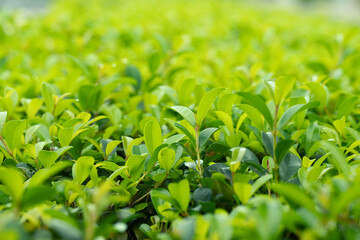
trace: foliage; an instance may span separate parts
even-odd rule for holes
[[[4,239],[225,239],[359,239],[360,213],[360,138],[359,85],[360,37],[358,25],[331,21],[321,16],[304,16],[255,8],[236,1],[164,1],[63,0],[55,3],[47,13],[35,16],[20,12],[0,13],[0,209],[0,236]]]

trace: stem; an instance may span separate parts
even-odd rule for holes
[[[275,107],[274,121],[273,132],[273,152],[274,168],[274,179],[277,184],[279,181],[279,168],[276,157],[275,151],[276,147],[277,127],[277,122],[279,106],[277,104]]]
[[[197,163],[199,171],[199,175],[201,179],[202,177],[202,172],[201,163],[200,154],[199,137],[199,127],[197,126],[195,127],[196,139],[196,149],[197,159]]]

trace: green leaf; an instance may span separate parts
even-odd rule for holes
[[[4,112],[0,112],[0,133],[1,133],[4,127],[6,120],[7,116],[7,112],[5,110]]]
[[[38,112],[44,101],[43,99],[35,98],[33,99],[31,99],[27,106],[26,111],[28,118],[32,118],[35,117],[36,113]]]
[[[151,73],[155,74],[159,67],[161,62],[160,54],[157,52],[155,52],[151,54],[148,59],[148,65],[151,72]]]
[[[97,110],[97,109],[102,103],[102,93],[101,90],[103,89],[98,86],[94,85],[83,85],[79,88],[78,92],[78,96],[80,105],[82,106],[83,110]]]
[[[117,170],[118,168],[119,170],[119,165],[116,164],[116,163],[108,161],[103,161],[98,163],[94,166],[97,168],[100,168],[108,170],[113,172]]]
[[[112,141],[107,144],[105,152],[106,156],[109,156],[112,152],[121,142],[122,141],[116,140],[114,141]]]
[[[23,185],[24,179],[22,175],[21,175],[19,171],[13,168],[9,168],[1,167],[0,170],[0,179],[2,183],[6,186],[7,190],[10,194],[11,197],[15,204],[20,204],[23,194]]]
[[[236,147],[231,149],[232,155],[230,165],[230,170],[234,173],[240,166],[241,162],[242,162],[247,150],[246,148],[240,147]]]
[[[306,110],[297,113],[292,116],[291,119],[295,124],[298,129],[301,129],[303,126],[305,119],[306,114]],[[289,101],[289,106],[291,107],[298,104],[307,104],[307,101],[305,97],[291,97]]]
[[[291,179],[298,171],[301,167],[302,164],[301,159],[294,155],[295,154],[287,153],[279,165],[280,180],[284,182],[285,182]]]
[[[329,96],[328,90],[327,90],[326,86],[321,84],[317,82],[309,82],[306,84],[313,94],[315,99],[319,101],[320,101],[321,105],[322,108],[326,107],[328,102]]]
[[[271,114],[264,100],[257,95],[252,93],[246,92],[238,92],[237,94],[244,98],[248,103],[254,107],[263,115],[265,119],[272,128],[274,122]]]
[[[205,128],[207,129],[202,130],[199,135],[199,145],[200,149],[201,149],[205,146],[212,134],[218,130],[220,129],[216,128]]]
[[[344,175],[347,179],[350,175],[350,167],[346,161],[344,156],[341,152],[336,146],[331,143],[325,141],[321,141],[320,143],[322,147],[323,147],[329,151],[331,153],[333,161],[332,160],[333,165],[337,168],[340,173],[344,174]]]
[[[51,229],[59,235],[61,239],[68,239],[77,240],[84,239],[84,237],[82,233],[82,230],[70,223],[65,220],[55,218],[51,218],[47,224],[47,226],[50,230]]]
[[[280,184],[274,186],[274,189],[279,195],[284,197],[289,203],[294,204],[298,206],[301,206],[316,214],[317,214],[316,208],[314,203],[308,194],[307,194],[295,184]]]
[[[82,156],[84,157],[80,157],[73,166],[73,171],[72,169],[73,177],[78,184],[81,185],[88,177],[89,176],[94,164],[94,158],[89,156]]]
[[[308,153],[310,152],[309,151],[314,144],[315,143],[319,140],[320,140],[320,131],[319,127],[316,122],[311,122],[308,127],[306,131],[305,147],[306,151],[309,155],[307,156],[310,157],[313,155]]]
[[[274,157],[273,140],[273,136],[271,132],[261,132],[261,138],[262,142],[266,149],[270,154],[273,158]]]
[[[293,86],[295,83],[295,78],[284,77],[280,77],[276,80],[275,84],[275,88],[274,97],[275,97],[274,101],[276,106],[279,106],[284,100],[290,92],[292,90]]]
[[[123,166],[121,167],[115,171],[108,177],[106,181],[108,181],[106,182],[112,181],[118,176],[124,172],[124,171],[128,169],[128,167],[127,166]]]
[[[217,109],[223,112],[224,112],[230,116],[232,115],[232,108],[236,101],[238,97],[237,95],[231,92],[227,93],[226,93],[219,97],[218,103],[217,105]]]
[[[196,121],[198,126],[200,127],[204,119],[211,107],[216,98],[226,89],[224,88],[217,88],[208,92],[204,95],[200,101],[197,112]]]
[[[180,88],[178,92],[179,94],[179,103],[183,105],[187,105],[190,100],[191,96],[196,84],[196,80],[192,78],[188,78],[190,79],[185,79],[180,86]]]
[[[151,200],[157,213],[160,217],[161,218],[165,218],[166,213],[162,211],[160,211],[160,207],[166,203],[167,202],[171,203],[173,206],[179,209],[180,209],[180,207],[178,203],[171,197],[169,191],[163,188],[158,188],[156,189],[151,190],[150,194]]]
[[[336,216],[345,212],[349,211],[348,209],[350,204],[353,203],[357,202],[360,198],[360,190],[359,192],[360,185],[359,183],[355,183],[349,187],[347,191],[342,193],[338,196],[337,197],[336,195],[337,199],[333,201],[334,203],[331,208],[330,207],[333,216]]]
[[[182,125],[178,123],[174,123],[174,126],[184,133],[189,139],[193,146],[194,148],[196,145],[196,141],[193,135]]]
[[[194,199],[198,204],[204,202],[208,202],[212,200],[212,192],[210,188],[202,187],[198,187],[194,192],[193,197]]]
[[[27,144],[32,139],[35,132],[37,131],[40,126],[41,125],[37,125],[33,126],[28,129],[27,130],[25,134],[25,144]]]
[[[144,127],[144,133],[145,143],[150,154],[151,155],[152,155],[154,151],[162,142],[162,135],[160,126],[157,121],[152,119],[147,122]]]
[[[251,195],[255,194],[258,189],[267,182],[271,179],[272,179],[272,175],[267,174],[265,175],[264,175],[257,179],[252,186],[251,193]]]
[[[159,151],[163,148],[168,146],[168,144],[162,144],[160,145],[154,150],[153,155],[150,156],[150,158],[147,158],[145,163],[146,171],[150,171],[152,167],[153,167],[156,162],[158,155]]]
[[[287,139],[283,140],[282,140],[277,143],[275,151],[275,152],[276,159],[278,163],[279,165],[285,156],[289,151],[289,149],[296,143],[292,140]]]
[[[71,128],[63,128],[59,130],[58,134],[58,138],[61,146],[63,147],[68,146],[71,142],[73,135],[74,131],[74,127],[69,127]]]
[[[282,225],[284,221],[284,206],[278,201],[270,199],[266,199],[266,201],[262,201],[257,207],[256,211],[257,219],[256,230],[259,235],[261,240],[267,240],[282,239],[278,236]]]
[[[249,199],[250,199],[252,192],[252,188],[251,184],[247,183],[239,182],[235,182],[234,185],[234,189],[235,193],[242,203],[242,204],[246,204]]]
[[[21,206],[22,210],[25,210],[40,204],[44,202],[52,199],[55,194],[54,193],[54,189],[48,186],[44,185],[40,185],[38,186],[26,189],[24,193]]]
[[[43,166],[43,167],[47,168],[53,165],[58,157],[58,153],[57,152],[42,150],[39,153],[39,160]]]
[[[140,72],[136,66],[132,65],[127,65],[125,69],[125,76],[132,78],[136,80],[137,84],[135,87],[136,90],[139,90],[141,87],[142,81],[142,77],[140,73]]]
[[[264,125],[263,120],[261,117],[258,117],[262,114],[256,108],[250,105],[246,104],[238,104],[240,105],[235,105],[239,108],[244,111],[251,120],[253,125],[260,129],[264,129]]]
[[[46,107],[48,112],[52,113],[55,105],[53,95],[56,95],[54,88],[48,83],[43,81],[41,89],[42,95],[44,99]]]
[[[73,148],[73,146],[65,146],[67,147],[63,147],[56,150],[56,152],[58,155],[58,157],[62,156],[65,152]]]
[[[72,103],[76,101],[73,99],[62,99],[61,101],[57,103],[54,114],[55,117],[59,116],[62,112],[69,108]]]
[[[342,118],[343,116],[347,117],[355,108],[355,106],[359,98],[357,97],[359,96],[351,96],[342,101],[337,110],[337,116],[338,118]]]
[[[132,178],[137,180],[140,176],[144,169],[145,160],[145,156],[135,155],[131,155],[127,160],[125,166],[129,167],[128,168],[129,174]]]
[[[9,148],[12,150],[13,150],[20,145],[22,136],[26,126],[26,120],[14,120],[6,123],[4,127],[3,134],[7,143]]]
[[[165,147],[160,150],[158,154],[158,160],[160,167],[165,169],[168,172],[172,167],[175,161],[175,151],[172,149]]]
[[[286,110],[279,120],[277,128],[280,130],[284,127],[287,122],[296,114],[311,108],[314,108],[320,105],[320,102],[316,101],[312,101],[312,102],[305,104],[298,104],[291,107]]]
[[[164,144],[168,144],[170,145],[174,143],[177,143],[185,137],[187,135],[181,134],[177,134],[175,135],[174,135],[164,140]]]
[[[219,119],[223,122],[230,132],[232,134],[234,133],[234,129],[233,122],[231,116],[226,113],[222,111],[215,111],[215,113]]]
[[[187,210],[190,200],[190,188],[189,183],[187,179],[183,179],[178,183],[170,183],[168,186],[169,191],[171,195],[178,203],[180,207],[182,212],[187,212]]]
[[[189,108],[182,106],[174,106],[170,108],[174,110],[177,112],[187,121],[194,127],[195,127],[196,123],[196,119],[194,114]]]
[[[346,120],[344,115],[341,119],[333,121],[333,124],[336,129],[340,134],[343,138],[345,136],[346,126]]]
[[[44,182],[51,177],[64,169],[69,167],[73,165],[73,162],[71,161],[59,161],[61,162],[57,162],[54,164],[49,168],[41,169],[38,171],[28,180],[29,182],[28,186],[31,187],[37,186],[43,184],[43,182]]]

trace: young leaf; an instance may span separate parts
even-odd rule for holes
[[[358,96],[351,96],[342,101],[337,110],[337,116],[338,118],[342,118],[343,116],[348,117],[346,116],[350,115],[351,111],[353,111],[358,100],[359,99]]]
[[[185,79],[181,84],[178,92],[179,94],[179,103],[183,105],[187,106],[188,103],[191,97],[191,96],[196,84],[196,80],[192,78],[187,78],[189,79]]]
[[[321,146],[322,146],[330,152],[332,156],[334,166],[338,169],[339,172],[344,174],[344,176],[348,178],[350,174],[350,167],[346,161],[344,156],[341,152],[336,146],[331,143],[325,141],[321,141]]]
[[[4,112],[0,112],[0,133],[1,133],[4,127],[6,121],[7,113],[5,110]]]
[[[129,167],[128,168],[129,174],[133,179],[138,179],[140,176],[144,168],[145,158],[145,156],[133,155],[131,155],[127,160],[125,166]]]
[[[251,195],[255,194],[258,189],[267,182],[271,179],[272,179],[272,175],[268,174],[265,174],[267,175],[264,175],[257,179],[252,186],[251,193]]]
[[[346,136],[345,135],[346,127],[346,120],[344,115],[341,119],[333,121],[333,124],[338,132],[339,132],[342,137]]]
[[[224,112],[230,116],[231,116],[232,112],[232,109],[233,105],[236,101],[238,97],[237,95],[232,92],[228,92],[219,97],[218,103],[217,105],[217,109],[223,112]]]
[[[246,148],[240,147],[236,147],[231,149],[232,155],[230,165],[230,170],[234,173],[240,166],[241,162],[242,162],[247,150]]]
[[[151,155],[152,155],[154,151],[162,142],[162,135],[160,126],[156,120],[151,120],[147,122],[144,127],[144,133],[145,143],[150,154]]]
[[[112,141],[107,144],[105,152],[106,156],[109,156],[112,152],[121,142],[122,141],[116,140],[114,141]]]
[[[328,102],[329,96],[328,90],[327,89],[325,85],[321,85],[320,83],[316,82],[309,82],[308,84],[307,82],[307,87],[310,89],[313,94],[315,99],[319,101],[320,101],[321,105],[322,108],[326,107]]]
[[[261,114],[258,110],[258,109],[250,105],[246,104],[240,104],[236,106],[244,111],[251,120],[253,125],[255,125],[257,128],[262,129],[264,128],[264,123],[262,118],[258,116],[262,115]]]
[[[195,115],[194,114],[189,108],[182,106],[174,106],[170,108],[174,110],[177,112],[187,121],[194,127],[195,127],[196,123]]]
[[[39,125],[35,125],[33,126],[28,129],[27,130],[25,134],[25,144],[27,144],[32,139],[34,134],[38,129],[41,126]]]
[[[206,93],[202,98],[199,104],[197,112],[196,121],[197,125],[200,127],[204,119],[211,107],[216,98],[226,89],[224,88],[216,88]]]
[[[169,191],[171,195],[178,203],[180,207],[182,212],[187,212],[187,210],[190,200],[190,188],[189,183],[187,179],[183,179],[178,183],[170,183],[168,186]]]
[[[43,166],[43,167],[48,168],[53,165],[58,157],[58,156],[57,152],[42,150],[39,153],[39,160]]]
[[[320,105],[320,102],[316,101],[312,101],[312,102],[305,104],[298,104],[291,107],[286,110],[279,120],[277,128],[280,130],[284,127],[287,122],[296,114],[311,108],[314,108]]]
[[[236,194],[240,200],[245,205],[250,198],[252,193],[252,188],[251,184],[247,183],[239,182],[235,182],[234,185],[234,190]]]
[[[52,113],[55,105],[54,101],[53,96],[54,95],[56,94],[54,89],[49,83],[45,82],[42,83],[42,87],[41,89],[42,95],[44,99],[46,107],[48,112]]]
[[[32,118],[35,117],[36,113],[38,112],[44,101],[43,99],[38,98],[34,98],[29,102],[27,106],[26,111],[28,118]]]
[[[271,126],[272,126],[274,122],[271,114],[264,100],[257,95],[252,93],[246,92],[238,92],[237,94],[244,98],[244,100],[254,107],[263,115],[265,119],[269,124]]]
[[[295,82],[295,78],[281,77],[280,77],[276,80],[275,84],[275,88],[274,97],[275,97],[274,101],[277,106],[279,106],[284,100],[290,92],[292,89]]]
[[[61,146],[63,147],[68,146],[71,142],[73,135],[74,131],[74,127],[69,127],[71,128],[63,128],[59,130],[58,134],[58,138]]]
[[[165,147],[160,150],[158,154],[158,160],[160,167],[165,169],[168,172],[172,167],[175,161],[175,151],[172,149]]]
[[[230,132],[232,135],[234,132],[233,122],[231,116],[226,113],[227,112],[219,111],[215,111],[215,113],[219,119],[223,122]]]
[[[1,167],[0,170],[0,179],[2,183],[7,189],[7,190],[15,203],[16,204],[20,204],[22,197],[24,188],[24,179],[22,175],[21,175],[19,171],[13,168],[9,168]]]
[[[26,126],[26,120],[14,120],[6,123],[4,128],[3,133],[4,136],[9,148],[12,150],[14,150],[19,144],[20,146],[21,139]]]
[[[94,158],[89,156],[82,156],[84,157],[80,157],[73,166],[72,173],[73,173],[73,177],[77,183],[77,184],[81,185],[86,179],[89,176],[94,164]]]

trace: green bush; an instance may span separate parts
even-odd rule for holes
[[[20,11],[0,13],[0,212],[0,235],[2,239],[234,239],[360,239],[360,170],[359,165],[360,127],[359,123],[360,35],[358,24],[335,21],[323,16],[306,16],[293,13],[259,8],[236,1],[199,0],[103,1],[62,0],[53,4],[47,12],[36,15]]]

